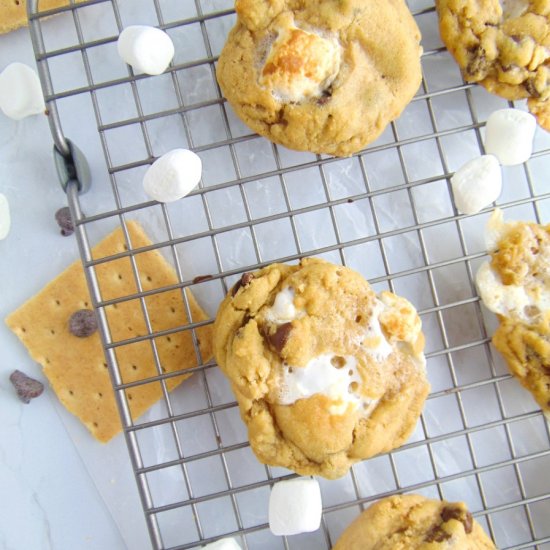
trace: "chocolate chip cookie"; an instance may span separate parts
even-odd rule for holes
[[[488,250],[492,259],[480,267],[476,276],[476,283],[480,296],[487,308],[497,314],[500,324],[492,339],[494,345],[502,353],[512,373],[533,396],[546,414],[550,416],[550,224],[545,226],[527,222],[504,222],[502,212],[497,209],[488,222]]]
[[[252,449],[262,463],[286,467],[303,475],[313,474],[334,478],[344,475],[353,463],[400,446],[413,430],[429,390],[426,378],[421,322],[413,306],[408,301],[389,292],[375,293],[362,276],[348,268],[311,258],[302,260],[299,265],[273,264],[257,272],[245,274],[228,294],[220,306],[214,326],[215,355],[220,367],[230,381],[247,428]]]
[[[419,495],[399,495],[383,499],[372,505],[359,516],[344,532],[332,550],[386,550],[405,549],[409,550],[420,549],[451,549],[472,550],[495,549],[495,545],[475,520],[462,502],[453,503],[429,499]]]
[[[442,40],[461,68],[465,81],[479,83],[489,91],[510,100],[527,98],[529,110],[536,116],[539,124],[545,129],[550,130],[550,0],[517,0],[513,1],[487,0],[436,0]]]
[[[292,149],[342,156],[349,156],[377,138],[389,122],[397,118],[416,92],[421,82],[420,57],[420,32],[404,0],[237,0],[235,6],[238,17],[220,56],[217,69],[217,78],[223,93],[239,117],[253,130],[269,139]]]

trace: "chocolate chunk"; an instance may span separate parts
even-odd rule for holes
[[[28,404],[30,400],[37,397],[42,394],[44,387],[42,383],[28,376],[19,370],[15,370],[10,376],[10,380],[16,390],[18,397],[23,403]]]
[[[463,523],[465,531],[467,534],[471,533],[473,526],[473,519],[471,513],[467,511],[460,508],[454,507],[445,507],[440,514],[443,521],[446,522],[452,519],[455,519]]]
[[[61,234],[64,236],[71,236],[74,232],[74,224],[71,215],[69,207],[62,207],[56,211],[55,215],[55,219],[57,223],[61,229]]]
[[[537,89],[534,83],[534,79],[528,79],[523,82],[523,85],[526,90],[532,98],[540,98],[541,94],[540,93]]]
[[[450,534],[443,530],[441,526],[437,525],[438,526],[434,526],[426,536],[426,542],[442,542],[450,538],[451,536]]]
[[[275,332],[266,336],[268,343],[275,349],[277,353],[280,353],[286,344],[289,338],[292,328],[292,324],[290,321],[279,326]]]
[[[87,309],[82,309],[75,312],[71,317],[69,321],[69,329],[72,334],[78,337],[87,337],[93,334],[97,329],[97,320],[94,311]]]
[[[231,296],[235,296],[238,291],[241,287],[245,287],[251,282],[254,277],[253,273],[249,272],[245,272],[242,276],[240,280],[234,285],[231,291]]]
[[[195,284],[208,280],[212,279],[214,277],[211,275],[201,275],[203,276],[198,276],[193,279],[193,284]]]
[[[469,79],[477,81],[481,80],[486,77],[489,69],[489,64],[486,58],[486,53],[484,49],[480,47],[475,47],[472,52],[472,57],[466,68],[466,73]]]

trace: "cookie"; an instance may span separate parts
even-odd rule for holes
[[[214,353],[220,367],[228,378],[239,404],[241,416],[247,427],[251,446],[261,463],[285,467],[303,475],[319,475],[332,479],[344,475],[355,462],[398,447],[406,440],[414,428],[429,390],[423,352],[424,340],[419,316],[408,301],[389,292],[375,293],[361,275],[348,268],[311,258],[302,260],[299,265],[273,264],[255,273],[245,273],[220,305],[214,326]]]
[[[338,540],[332,550],[359,550],[434,549],[487,550],[497,548],[474,519],[464,503],[433,500],[419,495],[398,495],[383,499],[372,505],[350,524]]]
[[[73,334],[70,329],[70,321],[74,313],[90,306],[91,302],[81,261],[76,261],[36,295],[7,317],[6,323],[26,347],[34,360],[39,363],[61,403],[85,425],[96,439],[105,443],[121,431],[121,424],[99,334],[96,330],[86,336]],[[165,380],[168,390],[173,390],[190,375],[184,375],[184,369],[197,366],[197,359],[190,331],[182,331],[154,339],[162,371],[168,373],[183,373]],[[153,330],[157,332],[182,326],[189,322],[180,289],[152,294],[144,298]],[[95,271],[103,300],[110,300],[134,294],[138,292],[130,259],[125,257],[96,265]],[[117,347],[115,351],[122,382],[129,383],[158,375],[150,341],[144,340],[133,344]],[[106,306],[105,313],[113,343],[148,334],[139,299]],[[178,284],[178,278],[173,269],[158,251],[151,250],[135,256],[143,290],[148,291]],[[163,396],[161,384],[156,382],[133,387],[126,391],[129,408],[134,421]],[[95,259],[122,253],[126,248],[126,240],[120,227],[93,248],[92,254]],[[152,243],[138,223],[127,221],[126,225],[133,248],[149,247]],[[211,357],[211,324],[197,330],[203,362]],[[203,321],[208,318],[188,289],[187,294],[193,322]]]
[[[24,26],[28,25],[27,12],[27,0],[0,0],[0,13],[3,15],[0,19],[0,34],[6,33]],[[69,4],[69,0],[39,0],[37,8],[41,11],[46,11],[58,8]]]
[[[502,353],[512,373],[533,396],[546,414],[550,414],[550,224],[545,226],[527,222],[504,222],[502,213],[498,208],[489,219],[487,231],[489,237],[487,247],[492,259],[481,265],[475,278],[478,292],[485,306],[499,317],[500,325],[492,339],[494,345]]]
[[[237,114],[252,130],[274,142],[292,149],[341,156],[349,156],[377,138],[391,120],[396,119],[417,91],[421,81],[420,54],[420,32],[404,0],[236,0],[237,23],[229,35],[218,62],[217,78],[224,95]]]
[[[550,0],[540,0],[504,2],[497,0],[436,0],[441,38],[459,65],[466,81],[479,83],[489,91],[509,100],[528,99],[528,107],[543,128],[550,130]]]

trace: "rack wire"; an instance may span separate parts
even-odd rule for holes
[[[489,112],[507,103],[461,80],[458,70],[438,39],[435,8],[431,0],[412,0],[408,3],[423,33],[423,83],[418,93],[403,115],[374,143],[348,160],[291,152],[251,133],[238,121],[222,97],[215,78],[216,59],[235,17],[230,0],[86,0],[40,13],[35,0],[29,1],[31,32],[57,153],[71,165],[71,148],[65,137],[78,129],[90,138],[78,144],[88,159],[95,179],[88,194],[80,196],[77,178],[66,182],[68,200],[77,226],[78,243],[100,328],[128,448],[153,548],[193,548],[226,536],[235,536],[244,548],[330,548],[349,521],[376,498],[411,491],[449,500],[464,500],[499,547],[550,549],[550,435],[546,421],[529,396],[510,375],[489,342],[496,320],[482,308],[473,286],[476,268],[484,258],[482,231],[491,208],[475,216],[460,216],[452,204],[448,179],[464,160],[482,152],[483,127]],[[378,289],[387,288],[410,298],[419,309],[427,338],[427,361],[432,390],[413,438],[400,449],[355,465],[347,476],[337,481],[320,480],[325,504],[320,531],[296,537],[274,537],[267,526],[267,504],[270,484],[294,475],[287,470],[262,466],[254,460],[229,387],[212,360],[202,360],[194,332],[210,322],[185,322],[168,331],[155,331],[148,314],[146,297],[177,288],[189,314],[185,289],[191,289],[214,317],[216,305],[241,274],[276,261],[294,261],[311,254],[357,268]],[[505,190],[498,203],[507,217],[549,222],[550,195],[546,179],[550,163],[550,138],[540,131],[531,160],[506,175]],[[201,185],[178,206],[149,202],[140,190],[141,175],[157,156],[175,146],[193,148],[203,159],[205,170]],[[153,24],[169,32],[176,44],[176,59],[162,77],[139,75],[115,60],[118,32],[131,23]],[[192,332],[199,366],[189,370],[195,375],[175,392],[169,393],[165,382],[175,374],[164,374],[155,343],[179,331]],[[95,266],[121,258],[131,260],[138,292],[112,300],[103,300],[95,276]],[[143,341],[151,343],[158,375],[133,383],[121,379],[116,350]],[[147,333],[130,340],[113,341],[105,312],[107,307],[133,300],[140,302]],[[136,256],[150,249],[160,250],[176,269],[178,284],[144,292]],[[160,384],[163,397],[152,418],[132,419],[127,396],[134,386]],[[93,258],[90,244],[106,227],[123,227],[129,250],[111,257]],[[156,232],[153,246],[132,248],[125,220],[137,217]],[[161,431],[167,448],[156,454],[144,434]],[[62,17],[64,33],[53,21]]]

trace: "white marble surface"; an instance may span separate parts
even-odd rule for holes
[[[53,394],[47,388],[44,394],[27,405],[19,401],[9,381],[9,375],[16,368],[46,383],[39,366],[32,361],[24,348],[4,324],[0,324],[0,549],[5,550],[79,549],[116,550],[126,548],[118,528],[107,509],[60,416]],[[66,203],[64,195],[58,184],[51,153],[51,140],[46,117],[36,116],[17,122],[9,119],[0,112],[0,191],[7,196],[11,207],[12,225],[8,237],[0,242],[0,315],[2,319],[78,256],[75,239],[61,237],[53,217],[55,210]],[[14,60],[35,66],[28,30],[24,29],[0,37],[0,70]]]

